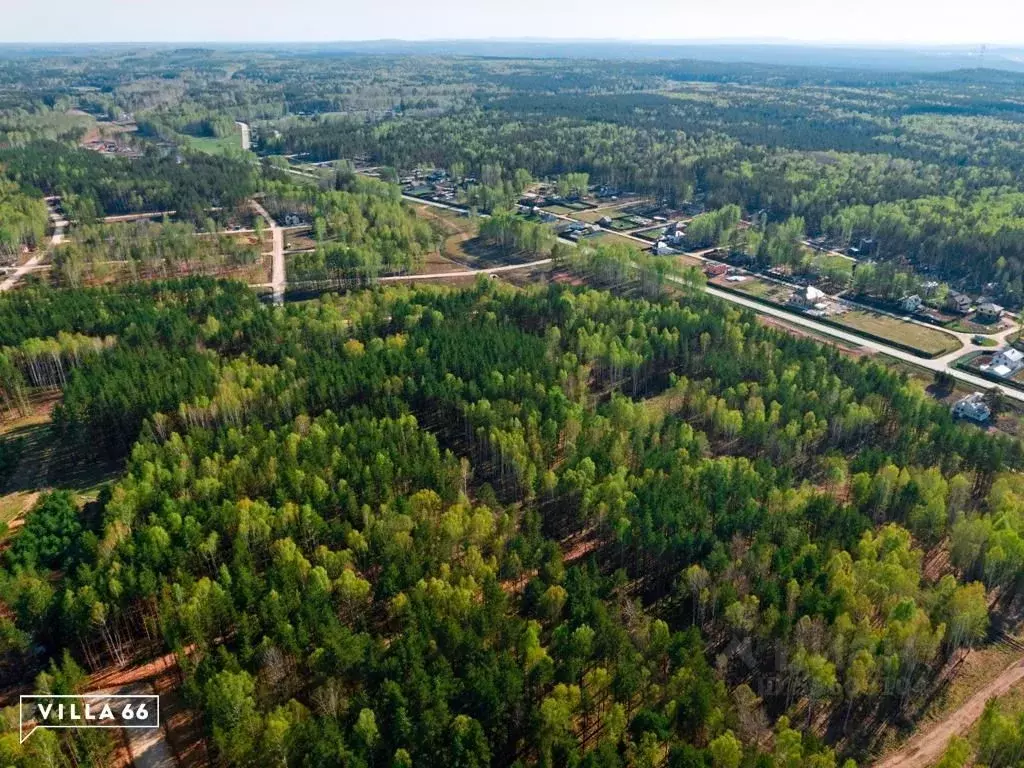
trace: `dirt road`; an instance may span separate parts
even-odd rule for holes
[[[953,735],[964,736],[980,717],[988,700],[1003,695],[1024,679],[1024,658],[1020,658],[1004,670],[998,677],[976,693],[957,709],[935,724],[930,726],[909,740],[902,750],[874,764],[874,768],[928,768],[940,759]]]
[[[272,273],[270,286],[273,292],[273,302],[277,305],[283,304],[286,284],[283,231],[260,203],[252,199],[251,204],[253,208],[266,222],[271,229],[272,241]]]
[[[49,253],[48,249],[41,249],[38,253],[17,269],[5,280],[0,285],[0,292],[5,292],[13,288],[21,279],[24,275],[34,270]],[[53,205],[55,199],[51,198],[46,201],[50,211],[50,218],[54,228],[50,243],[51,248],[56,246],[63,242],[65,228],[68,223]]]

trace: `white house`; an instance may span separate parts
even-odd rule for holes
[[[1013,347],[1008,347],[994,355],[990,363],[986,366],[982,366],[982,369],[994,375],[1004,378],[1011,376],[1024,368],[1024,353]]]
[[[808,286],[802,290],[795,291],[790,297],[789,302],[794,305],[806,308],[814,307],[818,304],[823,302],[827,297],[823,291],[812,286]]]
[[[988,421],[991,416],[991,411],[989,407],[985,402],[982,393],[974,393],[959,400],[952,408],[952,414],[956,417],[969,419],[981,423]]]

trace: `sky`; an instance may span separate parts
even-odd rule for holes
[[[161,42],[332,41],[394,39],[415,40],[489,38],[568,38],[670,41],[768,39],[808,42],[847,42],[889,44],[1024,44],[1024,0],[743,0],[555,0],[551,3],[529,0],[197,0],[0,0],[0,42]]]

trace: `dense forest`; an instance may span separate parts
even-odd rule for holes
[[[227,764],[472,765],[837,765],[843,761],[819,737],[842,734],[850,757],[869,747],[870,722],[909,716],[960,651],[986,638],[989,618],[984,586],[1014,585],[1024,574],[1016,470],[1024,460],[1021,444],[958,425],[904,377],[757,324],[752,317],[688,289],[683,303],[660,293],[656,283],[634,283],[634,297],[585,288],[513,289],[484,280],[469,290],[382,288],[267,311],[241,286],[197,279],[123,289],[34,289],[0,300],[5,401],[13,405],[30,385],[58,386],[65,393],[53,422],[65,439],[127,461],[123,477],[77,517],[60,495],[43,496],[3,559],[0,595],[11,611],[1,618],[6,677],[23,675],[39,645],[55,660],[47,675],[65,679],[160,648],[177,652],[189,701],[202,712],[212,750]],[[10,763],[28,766],[47,752],[100,755],[102,745],[49,737],[3,748]],[[572,268],[596,283],[621,283],[630,257],[612,248],[576,258]],[[949,535],[955,566],[940,576],[924,574],[924,552]]]
[[[34,248],[40,245],[45,237],[49,214],[43,201],[21,191],[17,185],[0,176],[0,262],[12,260],[19,252],[21,248]]]
[[[0,169],[26,191],[59,196],[66,213],[80,223],[89,224],[104,216],[146,212],[173,211],[181,218],[197,223],[213,219],[218,221],[245,201],[255,188],[254,172],[250,165],[229,158],[198,153],[179,153],[156,150],[139,159],[109,157],[53,141],[36,141],[20,147],[0,150]]]
[[[50,285],[28,282],[0,297],[0,486],[18,472],[35,446],[9,426],[29,421],[79,464],[113,466],[112,478],[84,497],[61,489],[30,497],[23,517],[0,531],[0,678],[6,691],[84,692],[92,674],[168,657],[215,765],[683,768],[847,768],[868,763],[945,692],[969,649],[999,640],[1024,578],[1024,445],[964,423],[904,372],[777,329],[706,293],[700,271],[595,238],[571,249],[538,214],[513,214],[515,202],[540,179],[565,200],[603,185],[607,197],[631,191],[696,211],[682,238],[686,249],[721,247],[747,262],[818,272],[851,291],[894,300],[932,278],[1024,303],[1024,119],[1018,74],[1004,73],[907,74],[666,60],[620,61],[332,54],[327,51],[99,50],[0,61],[0,261],[12,261],[44,240],[51,194],[70,223],[68,241],[52,248]],[[445,168],[471,218],[458,236],[501,256],[551,256],[552,280],[382,288],[380,277],[410,275],[451,236],[439,221],[416,214],[390,180],[425,166]],[[17,767],[110,765],[119,744],[106,733],[39,731],[21,743],[14,709],[0,711],[0,763]],[[992,701],[972,742],[954,739],[941,765],[1011,766],[1021,758],[1020,714]],[[267,238],[253,199],[289,230],[288,283],[311,299],[270,307],[245,285],[210,275],[260,270]],[[236,119],[250,123],[259,155],[191,151],[179,139],[233,136]],[[79,147],[98,124],[131,126],[140,157]],[[863,260],[810,258],[804,240],[814,235],[838,248],[866,244]],[[144,222],[102,221],[122,213],[173,212]],[[383,181],[353,173],[374,165]]]

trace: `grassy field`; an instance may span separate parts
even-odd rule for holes
[[[622,217],[624,215],[620,210],[606,208],[602,209],[591,209],[580,211],[570,211],[571,216],[580,221],[587,223],[595,223],[606,216],[614,220]]]
[[[961,345],[957,339],[941,331],[879,313],[866,310],[854,310],[830,319],[837,323],[853,329],[870,333],[878,337],[896,342],[920,351],[928,355],[935,356],[960,349]]]
[[[990,334],[994,334],[1004,330],[1006,326],[999,322],[991,323],[980,323],[968,318],[959,318],[943,326],[950,330],[963,333],[969,333],[983,335]]]
[[[705,264],[702,260],[696,257],[684,254],[676,255],[676,264],[680,267],[695,267],[700,269],[704,268]]]
[[[543,208],[543,210],[556,215],[565,216],[579,214],[575,210],[562,205],[551,205]]]
[[[638,237],[654,242],[660,239],[668,227],[663,225],[653,229],[649,229],[634,233]]]
[[[635,240],[612,232],[603,231],[585,238],[585,242],[600,242],[604,244],[625,244],[640,250],[643,246]]]
[[[519,255],[502,253],[498,248],[483,243],[477,238],[478,228],[478,221],[454,211],[427,206],[413,205],[418,215],[434,222],[446,234],[439,253],[440,258],[425,259],[423,272],[427,273],[456,271],[460,265],[472,269],[481,269],[531,260],[536,257],[520,257]]]
[[[232,135],[218,138],[182,135],[182,139],[190,149],[209,154],[220,154],[225,155],[242,153],[240,134],[236,133]]]
[[[733,289],[752,296],[781,304],[786,302],[791,291],[787,287],[754,277],[749,277],[743,282],[731,282],[715,281],[716,285]]]
[[[829,253],[814,253],[811,258],[813,264],[817,270],[831,270],[840,271],[852,275],[855,260],[849,257],[843,256],[839,254]]]

